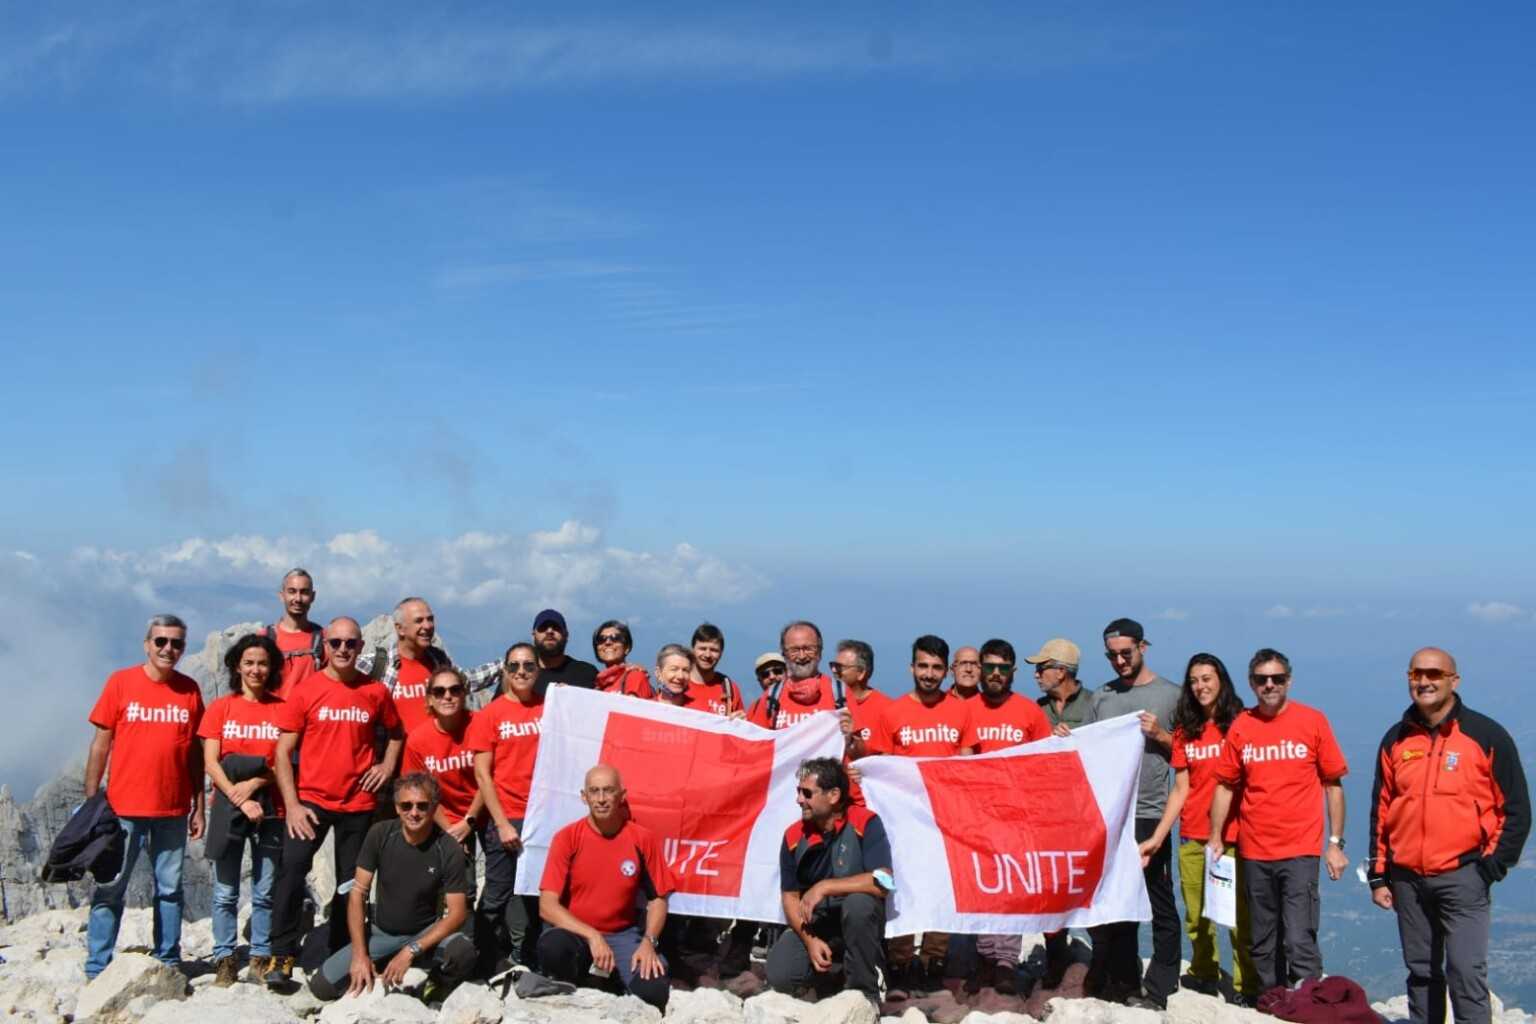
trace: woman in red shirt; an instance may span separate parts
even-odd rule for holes
[[[206,852],[213,863],[214,880],[211,912],[217,985],[228,986],[237,979],[237,920],[242,860],[247,844],[252,850],[250,961],[252,981],[263,982],[271,959],[270,937],[273,885],[282,850],[283,828],[272,772],[272,761],[281,732],[281,713],[285,703],[270,691],[281,685],[284,659],[275,642],[263,634],[246,634],[224,656],[231,693],[212,703],[202,719],[197,733],[202,739],[206,772],[216,791]]]
[[[627,659],[633,648],[633,638],[627,623],[619,620],[607,620],[594,630],[592,639],[594,655],[604,668],[597,673],[596,690],[649,699],[654,695],[647,671],[641,666],[628,663]]]
[[[1200,652],[1190,659],[1174,717],[1173,745],[1170,762],[1176,773],[1174,786],[1155,832],[1139,847],[1144,865],[1166,839],[1177,819],[1181,838],[1178,856],[1180,878],[1186,910],[1186,929],[1193,947],[1189,971],[1180,981],[1185,987],[1211,995],[1219,992],[1220,967],[1215,924],[1204,916],[1205,847],[1210,837],[1210,807],[1217,781],[1215,772],[1227,731],[1243,708],[1224,663],[1215,655]],[[1236,876],[1236,928],[1232,937],[1233,955],[1233,991],[1250,1006],[1257,997],[1258,976],[1252,961],[1244,871],[1239,858]],[[1237,858],[1235,844],[1240,824],[1235,812],[1229,815],[1223,834],[1227,855]]]

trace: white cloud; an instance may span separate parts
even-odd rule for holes
[[[1505,623],[1527,617],[1527,612],[1521,606],[1502,601],[1492,600],[1481,602],[1473,602],[1466,607],[1467,614],[1486,623],[1495,624]]]
[[[1286,619],[1294,617],[1296,613],[1292,607],[1282,604],[1275,604],[1266,610],[1264,614],[1266,618],[1275,619]]]
[[[1183,622],[1188,620],[1191,614],[1189,610],[1170,607],[1150,617],[1154,620],[1171,621]]]

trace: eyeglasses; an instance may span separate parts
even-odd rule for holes
[[[829,670],[835,675],[840,675],[845,671],[857,671],[860,666],[853,664],[842,663],[834,661],[828,664]],[[774,671],[781,673],[785,670],[781,668]]]
[[[432,806],[431,801],[421,800],[423,801],[396,801],[396,808],[401,812],[425,812],[430,810]]]
[[[1123,660],[1128,661],[1132,660],[1138,648],[1133,647],[1122,651],[1105,650],[1105,657],[1112,661],[1116,661]]]
[[[787,647],[783,649],[787,655],[798,654],[815,653],[820,650],[820,646],[812,644],[810,645],[800,645]]]
[[[429,693],[433,698],[456,697],[462,697],[465,693],[465,689],[463,685],[455,685],[444,687],[433,687],[429,689]]]
[[[980,665],[981,673],[985,675],[1003,674],[1004,675],[1011,673],[1015,668],[1014,664],[1005,662],[999,663],[984,663]]]
[[[156,649],[164,649],[168,644],[170,648],[177,651],[184,650],[186,642],[184,638],[167,637],[162,635],[154,637],[151,642]]]
[[[1423,668],[1415,667],[1408,670],[1408,675],[1410,679],[1418,681],[1438,682],[1455,676],[1455,673],[1440,668]]]
[[[533,672],[537,668],[537,664],[534,660],[514,661],[509,660],[505,664],[505,670],[512,672]]]
[[[359,649],[362,645],[362,640],[359,638],[328,638],[326,641],[327,646],[332,650],[354,650]]]
[[[966,660],[962,661],[958,660],[954,664],[955,668],[967,667],[972,668],[980,666],[981,662],[977,660]]]
[[[818,791],[805,787],[797,787],[797,792],[802,798],[811,799],[817,795]]]
[[[1289,680],[1289,673],[1277,673],[1275,674],[1253,674],[1250,678],[1253,685],[1259,687],[1270,685],[1277,686],[1283,686],[1287,684]]]
[[[602,645],[611,644],[624,644],[624,639],[622,635],[616,633],[600,634],[597,639],[598,644]]]

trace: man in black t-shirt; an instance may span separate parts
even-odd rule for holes
[[[570,657],[565,653],[569,632],[563,615],[555,609],[543,609],[534,619],[532,637],[539,666],[539,674],[535,682],[535,694],[542,698],[550,683],[559,683],[591,689],[595,688],[598,669],[591,663]]]
[[[774,990],[794,994],[806,988],[823,988],[817,979],[826,978],[838,957],[844,962],[844,987],[863,992],[877,1006],[883,997],[885,963],[883,937],[886,914],[885,895],[894,884],[890,874],[892,859],[886,831],[878,816],[848,801],[849,782],[843,763],[837,758],[817,758],[804,761],[798,771],[797,799],[802,819],[789,827],[780,850],[782,904],[788,926],[771,949],[766,966],[767,981]]]
[[[358,854],[356,872],[347,907],[347,923],[351,942],[328,958],[310,980],[310,989],[320,1000],[334,1000],[342,995],[366,992],[378,977],[390,988],[399,985],[410,966],[432,969],[445,982],[463,978],[473,966],[477,954],[470,938],[459,931],[467,918],[470,889],[462,847],[433,821],[440,793],[436,782],[429,774],[417,773],[398,778],[393,787],[397,819],[373,824]],[[371,929],[366,919],[368,894],[376,878],[379,885]]]

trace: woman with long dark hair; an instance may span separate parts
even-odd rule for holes
[[[211,911],[217,986],[228,986],[237,979],[238,962],[235,955],[242,860],[248,844],[252,850],[251,887],[250,980],[261,984],[272,964],[270,941],[273,884],[281,858],[283,838],[282,802],[276,799],[272,767],[285,703],[271,691],[282,685],[283,654],[273,640],[262,634],[248,634],[237,640],[224,657],[230,693],[211,704],[201,721],[198,734],[203,740],[205,770],[216,791],[212,804],[205,850],[215,869]]]
[[[1186,929],[1193,947],[1189,972],[1181,981],[1185,987],[1212,995],[1219,991],[1220,964],[1214,923],[1203,916],[1206,844],[1210,836],[1210,807],[1216,784],[1215,768],[1229,727],[1244,708],[1223,662],[1213,654],[1199,652],[1190,659],[1175,712],[1171,764],[1176,773],[1174,786],[1157,829],[1140,847],[1144,865],[1167,838],[1176,819],[1180,829],[1179,870],[1186,911]],[[1251,958],[1245,872],[1239,859],[1236,880],[1237,924],[1232,936],[1233,958],[1232,986],[1239,999],[1250,1005],[1257,997],[1258,976]],[[1240,824],[1234,812],[1222,832],[1227,854],[1236,858],[1235,844]]]

